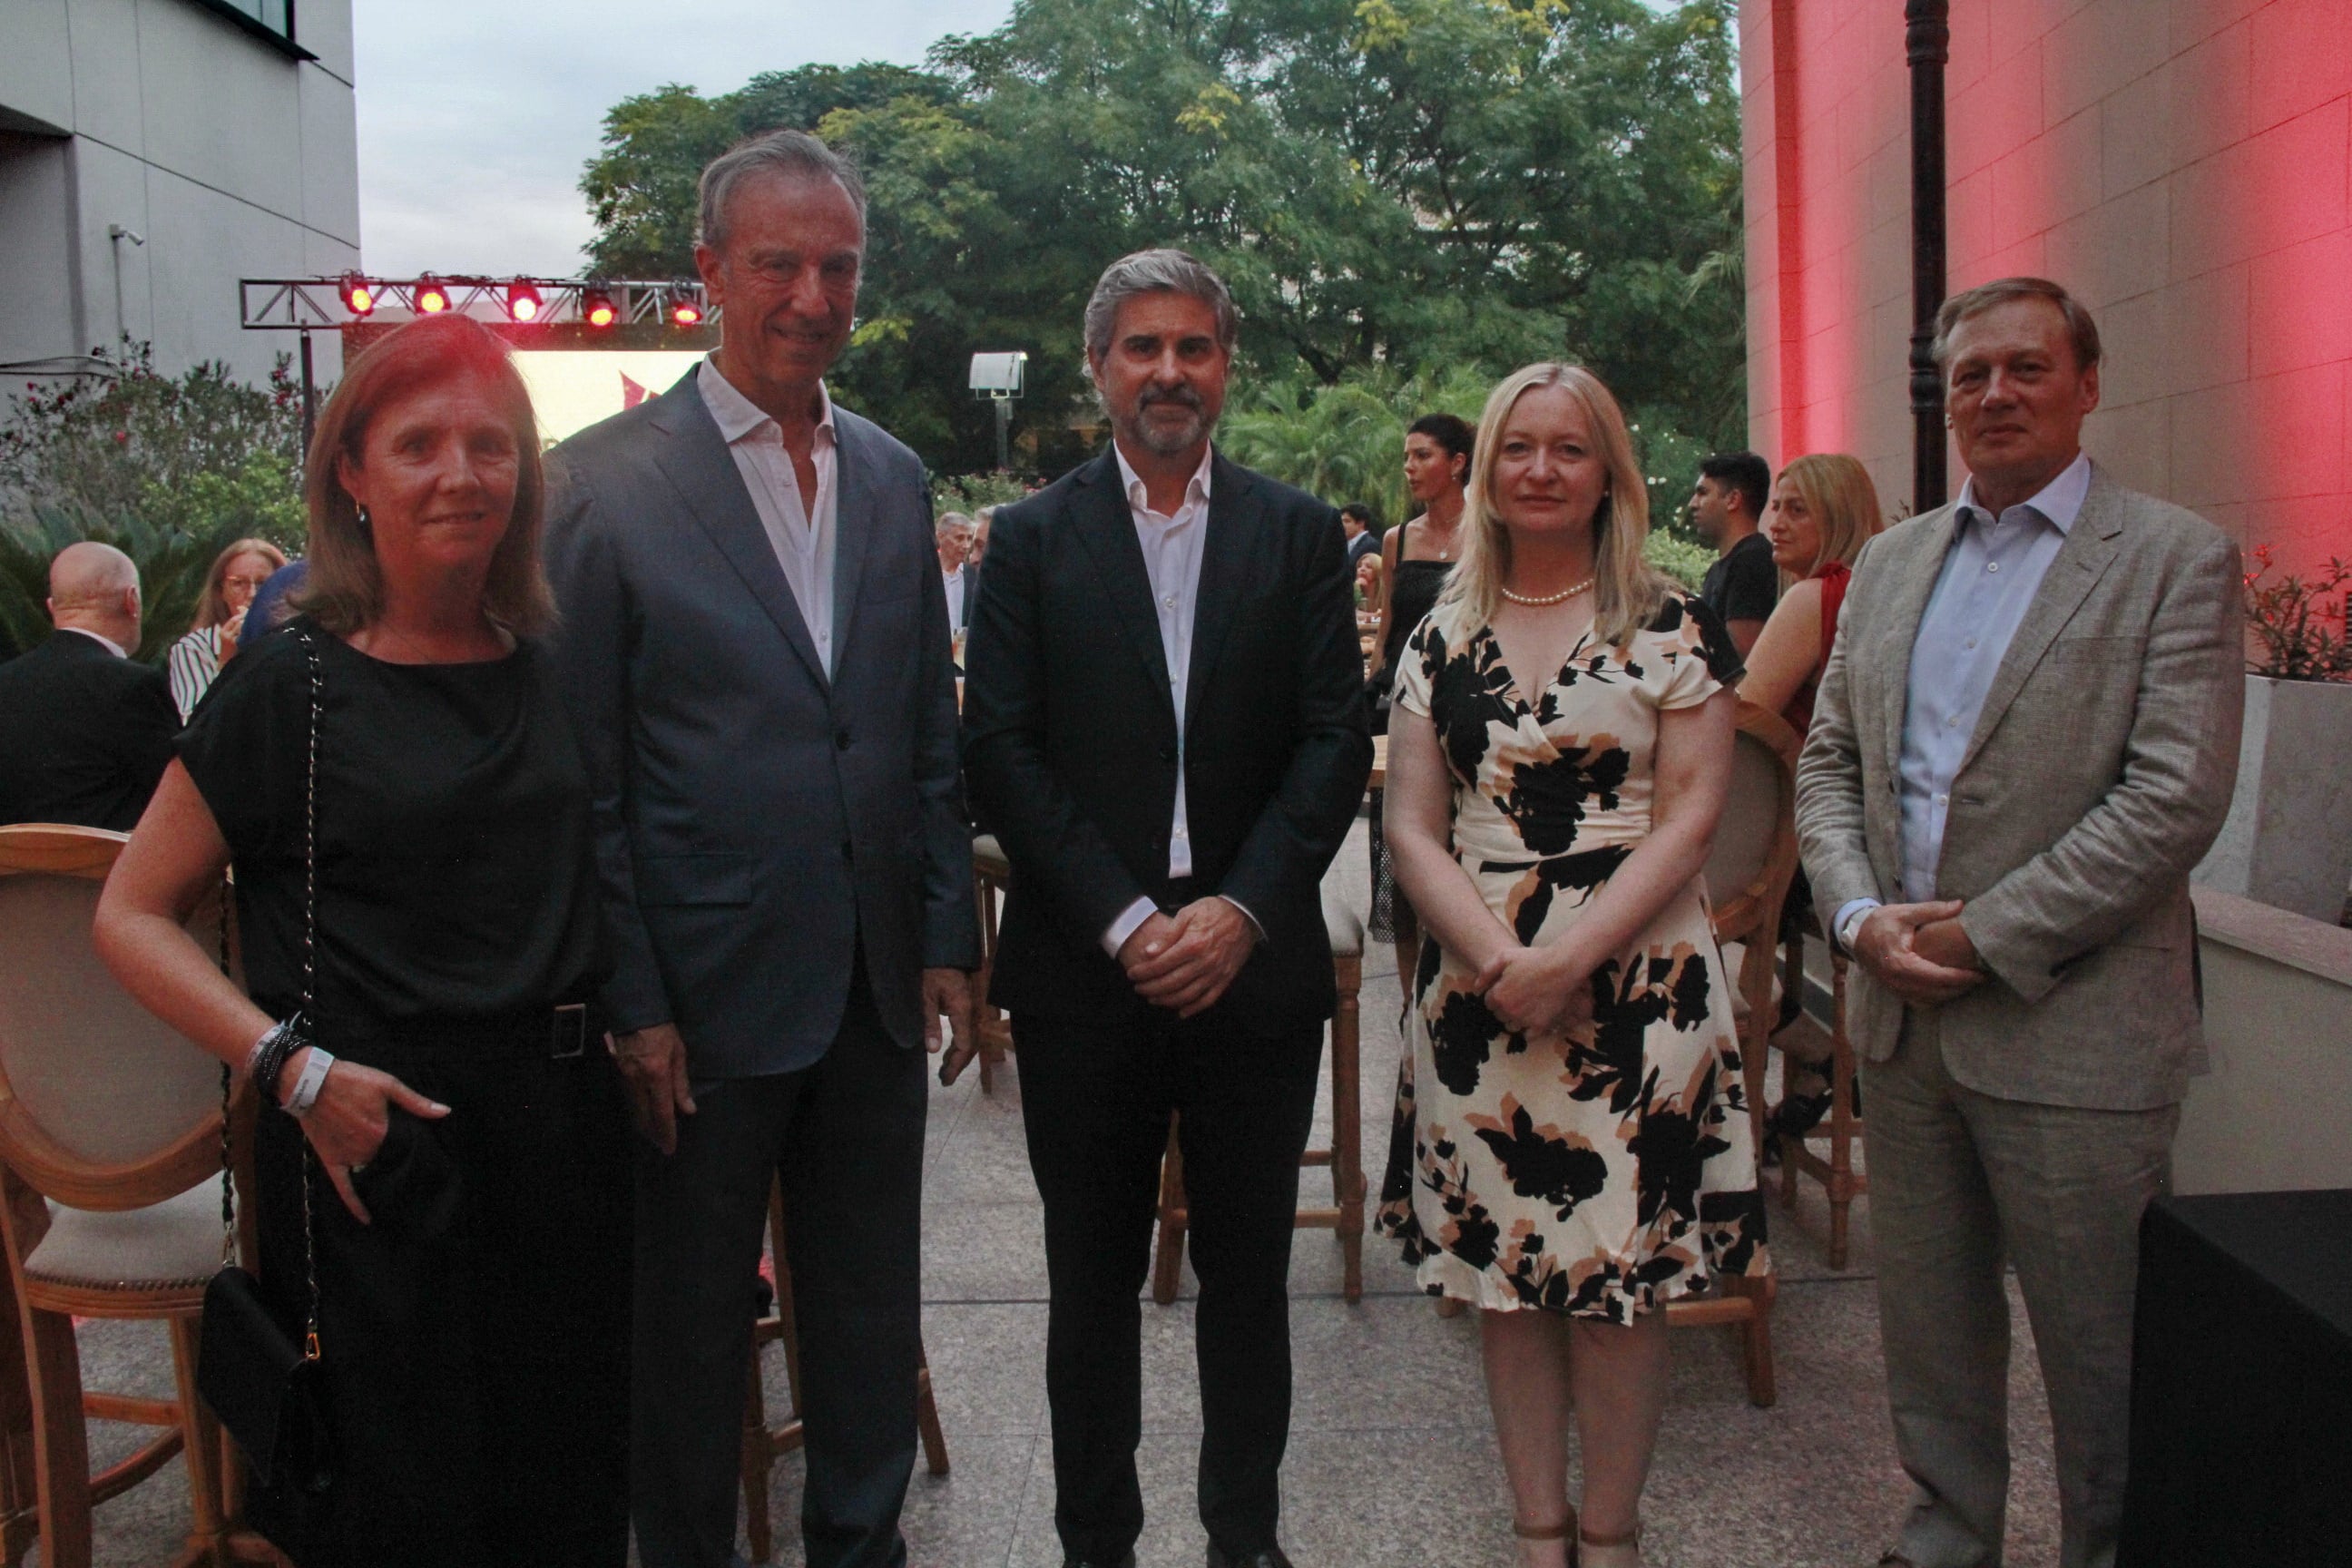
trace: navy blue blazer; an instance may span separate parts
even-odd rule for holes
[[[979,965],[969,833],[958,774],[956,689],[925,474],[919,458],[876,425],[835,405],[837,516],[833,673],[828,677],[735,463],[689,373],[666,394],[576,435],[551,453],[546,558],[563,618],[553,646],[591,776],[604,900],[616,967],[605,996],[615,1032],[675,1023],[698,1079],[789,1071],[817,1060],[837,1033],[859,955],[884,1025],[902,1047],[921,1043],[920,970]]]

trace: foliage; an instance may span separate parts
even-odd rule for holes
[[[2248,627],[2263,650],[2263,657],[2253,664],[2253,674],[2285,680],[2352,680],[2352,563],[2334,557],[2312,581],[2291,572],[2266,585],[2263,581],[2273,569],[2273,551],[2267,545],[2254,551],[2257,567],[2244,577]],[[2327,602],[2328,595],[2336,595],[2332,607]]]
[[[1676,532],[1654,525],[1645,541],[1644,552],[1647,562],[1695,592],[1700,587],[1706,574],[1717,559],[1716,552]]]
[[[1182,244],[1222,270],[1244,313],[1242,379],[1263,382],[1233,428],[1270,446],[1284,392],[1301,416],[1320,405],[1306,390],[1389,378],[1315,415],[1316,428],[1285,437],[1322,486],[1378,489],[1380,398],[1413,380],[1450,387],[1540,357],[1573,356],[1593,365],[1643,417],[1711,448],[1737,443],[1743,422],[1738,135],[1728,0],[1659,7],[1633,0],[1020,0],[996,32],[941,39],[928,68],[814,67],[761,76],[739,92],[706,99],[675,85],[617,104],[583,181],[599,231],[589,250],[598,270],[656,276],[690,273],[695,176],[702,162],[745,132],[783,124],[811,129],[859,159],[872,199],[858,333],[832,383],[845,405],[876,413],[942,473],[984,469],[993,458],[991,414],[962,384],[971,352],[1028,349],[1031,387],[1015,422],[1030,466],[1051,472],[1083,456],[1092,428],[1078,319],[1094,278],[1110,258],[1150,244]]]
[[[958,476],[936,477],[931,487],[934,516],[955,510],[970,517],[984,508],[1011,504],[1033,493],[1037,486],[1010,474],[993,471]]]
[[[1403,482],[1403,437],[1410,423],[1426,414],[1447,411],[1475,424],[1489,389],[1485,376],[1461,370],[1445,376],[1406,376],[1382,365],[1346,375],[1337,385],[1323,387],[1300,372],[1256,382],[1236,392],[1221,424],[1219,438],[1227,456],[1339,505],[1359,500],[1370,509],[1380,531],[1406,520],[1416,510]]]
[[[66,546],[87,539],[121,549],[138,565],[143,597],[142,637],[135,657],[149,662],[158,661],[192,622],[210,563],[230,536],[210,533],[200,535],[130,512],[109,516],[85,504],[37,503],[0,522],[0,660],[13,658],[47,638],[52,629],[46,607],[48,563]]]
[[[222,362],[202,363],[176,378],[154,371],[151,345],[126,341],[117,353],[95,353],[114,373],[102,378],[79,378],[49,391],[34,383],[10,398],[8,414],[0,423],[0,496],[16,510],[37,504],[108,519],[136,515],[158,530],[209,538],[258,533],[287,548],[299,548],[305,531],[299,489],[301,407],[288,356],[278,356],[266,388],[238,383]]]

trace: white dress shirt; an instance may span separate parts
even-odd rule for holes
[[[836,432],[829,395],[819,386],[820,416],[812,449],[816,479],[814,508],[805,508],[791,456],[784,448],[780,425],[730,384],[708,357],[698,370],[698,387],[730,450],[777,558],[827,676],[834,671],[833,631],[835,566],[836,549]]]
[[[1183,741],[1189,668],[1210,499],[1212,454],[1205,452],[1174,514],[1162,514],[1149,508],[1147,488],[1114,441],[1112,447],[1140,546],[1153,597],[1178,730],[1177,777],[1169,851],[1169,876],[1190,877],[1193,870],[1184,772]],[[1127,940],[1158,908],[1149,898],[1139,898],[1115,920],[1102,936],[1105,950],[1115,959]]]
[[[1913,643],[1898,769],[1903,900],[1914,903],[1933,901],[1952,786],[2006,651],[2082,510],[2093,471],[2089,458],[2080,455],[2037,495],[1994,516],[1976,502],[1972,478],[1964,484],[1955,512],[1955,532]],[[1838,940],[1847,946],[1876,899],[1857,899],[1840,909],[1832,925]]]
[[[943,569],[943,582],[945,590],[948,622],[951,633],[962,628],[965,623],[964,587],[964,568],[958,567],[953,569]]]

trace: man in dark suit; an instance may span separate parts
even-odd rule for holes
[[[1346,541],[1346,567],[1351,575],[1361,560],[1379,552],[1381,547],[1381,537],[1371,531],[1372,517],[1370,509],[1361,503],[1352,502],[1339,508],[1339,516]]]
[[[1181,251],[1155,249],[1114,262],[1099,281],[1085,315],[1088,363],[1114,427],[1113,448],[1027,501],[1000,510],[969,643],[964,757],[975,804],[1003,843],[1013,868],[991,993],[1013,1021],[1030,1158],[1045,1206],[1050,1297],[1047,1362],[1059,1535],[1068,1563],[1103,1568],[1129,1563],[1140,1531],[1139,1295],[1148,1267],[1158,1172],[1171,1110],[1178,1110],[1189,1195],[1204,1427],[1198,1497],[1213,1567],[1286,1568],[1276,1533],[1291,1388],[1286,1281],[1298,1177],[1334,991],[1318,885],[1360,801],[1371,758],[1341,535],[1330,507],[1213,454],[1208,439],[1223,404],[1235,332],[1234,305],[1216,274]]]
[[[614,968],[604,996],[640,1122],[632,1516],[646,1568],[725,1568],[734,1558],[738,1458],[751,1310],[771,1182],[782,1176],[803,1365],[806,1560],[816,1568],[894,1568],[907,1561],[897,1521],[915,1456],[924,1043],[937,1048],[942,1013],[969,1038],[966,973],[980,962],[967,823],[961,800],[950,636],[922,464],[881,428],[830,403],[821,377],[847,342],[864,247],[863,193],[855,170],[810,135],[781,131],[739,143],[703,173],[698,264],[713,306],[724,306],[720,348],[667,394],[576,436],[555,452],[548,560],[564,616],[559,653],[593,787]]]
[[[171,756],[180,721],[163,671],[129,658],[142,637],[142,592],[136,564],[111,546],[83,541],[61,550],[50,565],[47,606],[55,629],[42,644],[0,668],[0,731],[11,739],[0,751],[0,823],[51,822],[129,831],[140,818]]]

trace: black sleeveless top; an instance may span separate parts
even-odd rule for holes
[[[1387,617],[1382,629],[1382,688],[1391,686],[1408,637],[1433,607],[1453,567],[1451,561],[1405,559],[1409,541],[1402,531],[1413,525],[1409,521],[1400,528],[1399,557],[1391,583]]]

